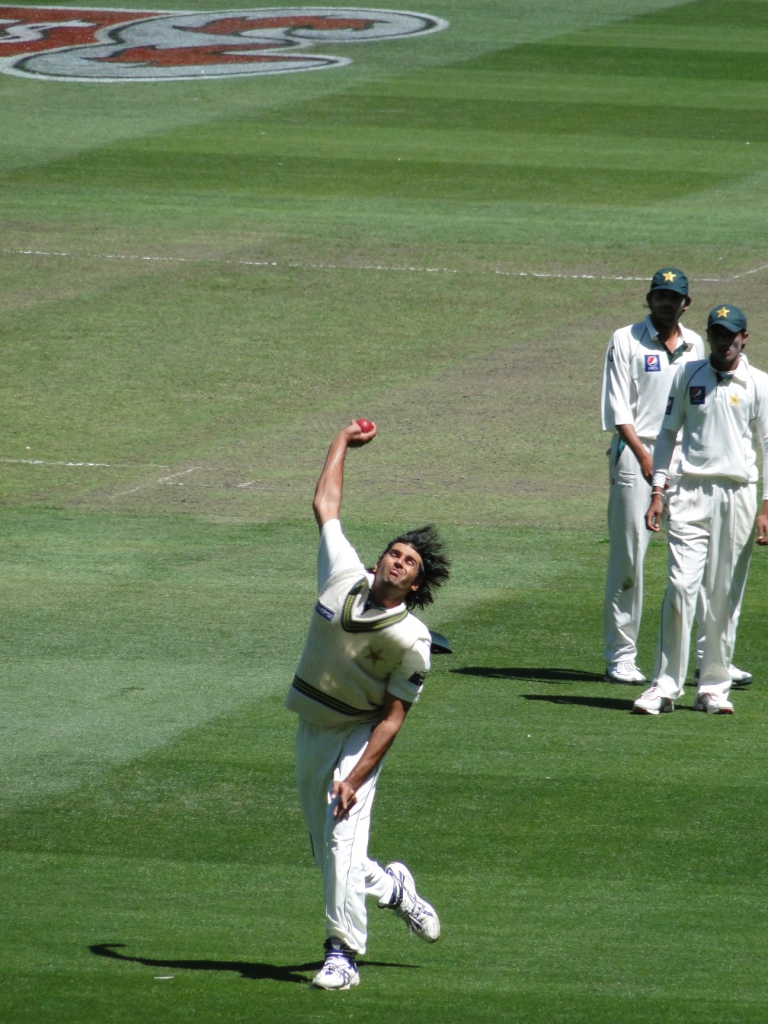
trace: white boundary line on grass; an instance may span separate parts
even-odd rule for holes
[[[0,457],[0,464],[14,464],[34,466],[44,466],[74,468],[116,468],[139,469],[152,468],[171,469],[169,465],[136,463],[122,464],[80,461],[50,461],[37,459]],[[149,482],[127,490],[110,495],[111,499],[135,493],[141,490],[171,482],[180,476],[184,476],[198,471],[202,471],[203,467],[192,467],[154,481]],[[234,485],[240,489],[246,489],[258,484],[258,479]]]
[[[181,476],[184,476],[198,471],[203,467],[192,467],[187,469],[170,475],[159,480],[137,486],[128,490],[109,495],[112,499],[135,493],[146,488],[169,482]]]
[[[45,466],[75,468],[116,468],[139,469],[170,469],[170,465],[156,464],[130,463],[126,464],[78,461],[53,461],[23,458],[10,458],[0,457],[0,464],[13,464],[35,466]],[[117,498],[135,493],[139,491],[173,481],[179,477],[188,475],[201,470],[204,467],[191,467],[156,480],[142,484],[130,489],[109,495],[111,499]],[[251,486],[249,484],[236,486]]]
[[[55,466],[79,468],[81,467],[94,468],[155,468],[168,469],[172,467],[161,464],[137,464],[133,463],[125,464],[112,464],[108,463],[80,461],[76,462],[64,461],[52,461],[36,459],[22,458],[0,458],[0,463],[7,464],[16,464],[48,466]]]
[[[454,274],[474,274],[488,271],[462,270],[442,267],[392,266],[377,264],[364,264],[354,265],[330,263],[303,262],[294,260],[236,260],[211,257],[175,257],[105,253],[80,253],[24,249],[2,249],[3,255],[35,256],[59,258],[117,260],[156,263],[182,263],[202,264],[207,263],[248,267],[284,267],[306,269],[353,270],[392,272]],[[526,271],[506,271],[497,269],[489,272],[499,276],[524,278],[614,281],[649,281],[648,277],[595,274],[573,274]],[[727,277],[700,277],[692,280],[707,283],[723,283],[733,281],[768,270],[768,263]]]

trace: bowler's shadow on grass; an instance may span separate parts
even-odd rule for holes
[[[490,667],[466,666],[462,668],[450,670],[454,674],[458,674],[497,679],[504,679],[526,681],[534,680],[553,683],[572,682],[605,682],[605,675],[569,669],[554,668],[510,667],[502,668]]]
[[[127,962],[137,963],[149,967],[168,970],[225,971],[237,972],[242,977],[249,980],[269,980],[305,984],[309,984],[311,980],[299,972],[317,972],[323,966],[322,960],[293,965],[280,965],[257,962],[203,960],[165,960],[123,955],[117,951],[125,946],[121,943],[100,943],[89,946],[90,952],[95,955]],[[417,965],[396,964],[367,960],[358,962],[360,966],[409,969],[418,969]]]

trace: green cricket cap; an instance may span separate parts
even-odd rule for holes
[[[733,305],[723,303],[715,307],[710,311],[707,322],[707,328],[714,325],[721,325],[734,334],[747,330],[747,320],[745,315],[742,310]]]
[[[687,277],[681,270],[671,267],[659,269],[654,275],[651,282],[650,291],[661,290],[663,289],[672,291],[684,296],[689,294]]]

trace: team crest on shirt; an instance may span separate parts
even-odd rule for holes
[[[661,372],[661,361],[658,354],[646,354],[644,358],[645,368],[645,372]]]
[[[369,644],[368,651],[364,656],[365,659],[371,661],[372,665],[376,666],[383,658],[384,654],[383,648],[377,649],[374,648]]]
[[[690,401],[691,405],[702,405],[705,403],[706,391],[706,386],[697,386],[691,385],[689,391]]]

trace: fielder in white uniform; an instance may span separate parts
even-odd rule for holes
[[[606,679],[618,683],[646,682],[636,664],[637,644],[643,605],[643,563],[651,534],[646,530],[644,516],[649,503],[654,444],[660,428],[672,379],[679,365],[705,357],[702,337],[679,324],[680,318],[690,304],[687,278],[678,268],[663,268],[655,273],[645,300],[650,311],[644,320],[616,331],[608,344],[602,384],[602,429],[613,432],[609,455],[609,482],[608,523],[610,544],[604,603],[604,628]]]
[[[711,310],[706,328],[711,357],[679,367],[672,385],[654,455],[652,498],[645,517],[648,530],[656,533],[663,510],[663,493],[678,432],[682,428],[682,475],[668,498],[669,580],[662,607],[661,628],[653,685],[634,702],[633,712],[653,715],[674,710],[674,701],[682,695],[689,657],[690,635],[697,595],[703,587],[706,613],[703,625],[704,640],[695,710],[719,714],[733,714],[733,705],[728,699],[731,681],[729,670],[739,608],[744,591],[755,533],[759,545],[768,545],[768,375],[750,366],[741,354],[748,335],[746,318],[739,308],[726,303]],[[763,504],[756,517],[758,468],[756,438],[763,453]]]
[[[366,894],[375,897],[379,907],[392,909],[417,936],[431,943],[441,934],[438,916],[430,905],[417,894],[411,872],[397,861],[383,868],[367,855],[371,811],[383,758],[399,731],[412,704],[419,699],[430,664],[430,631],[409,609],[431,604],[436,589],[449,577],[450,564],[432,526],[401,535],[390,544],[369,573],[344,535],[339,520],[347,447],[364,445],[375,437],[376,427],[365,434],[356,422],[338,433],[331,445],[312,505],[321,532],[318,559],[318,599],[312,614],[307,641],[285,706],[300,715],[296,741],[297,782],[301,806],[309,831],[314,858],[322,872],[326,912],[325,963],[312,984],[320,989],[345,990],[359,983],[355,955],[365,952],[367,935]]]

